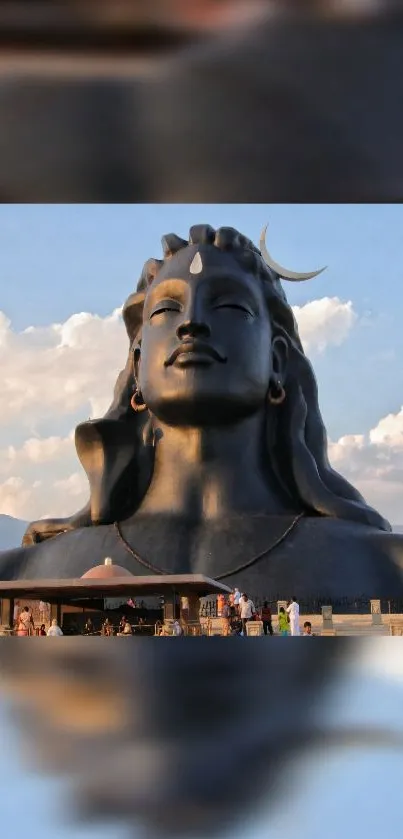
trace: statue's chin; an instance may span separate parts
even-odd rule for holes
[[[223,426],[232,425],[256,414],[261,406],[236,397],[228,397],[222,394],[207,397],[203,394],[199,396],[195,394],[191,397],[168,400],[159,400],[147,402],[149,408],[153,416],[160,422],[179,427],[194,426],[192,427]]]

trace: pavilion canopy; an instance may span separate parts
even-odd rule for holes
[[[19,598],[31,600],[39,599],[48,602],[52,600],[58,600],[110,598],[117,598],[121,596],[148,596],[170,594],[174,591],[183,596],[196,594],[201,597],[216,593],[228,593],[232,590],[225,585],[203,575],[175,575],[159,576],[145,576],[117,577],[106,579],[83,578],[67,579],[47,579],[0,581],[0,598]]]

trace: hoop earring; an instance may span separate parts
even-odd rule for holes
[[[274,393],[272,387],[269,387],[268,396],[268,400],[271,404],[276,405],[282,404],[286,397],[286,392],[280,381],[278,380]]]
[[[141,412],[147,409],[147,405],[143,402],[138,400],[144,400],[139,389],[136,389],[131,399],[130,403],[133,410],[137,412]]]

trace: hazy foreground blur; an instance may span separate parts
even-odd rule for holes
[[[0,201],[28,201],[242,201],[401,200],[403,196],[403,6],[400,0],[130,0],[0,0]]]
[[[2,828],[34,837],[73,837],[139,836],[282,837],[286,839],[353,836],[375,837],[385,832],[400,835],[403,764],[403,647],[399,639],[341,639],[247,641],[182,640],[176,643],[142,640],[65,639],[3,640],[0,644],[0,709]]]

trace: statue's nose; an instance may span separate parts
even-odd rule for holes
[[[211,334],[210,327],[205,322],[188,319],[180,324],[176,331],[177,336],[180,341],[187,337],[198,338],[209,338]]]

